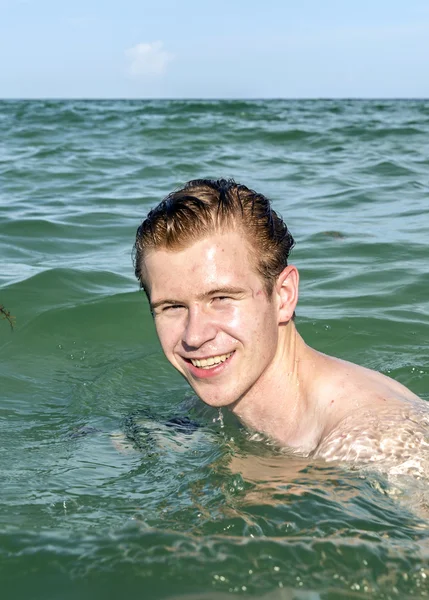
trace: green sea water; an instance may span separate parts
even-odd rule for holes
[[[204,406],[162,357],[145,298],[134,279],[131,252],[137,227],[149,208],[190,178],[229,176],[269,196],[297,240],[291,257],[302,277],[296,324],[306,341],[317,349],[387,373],[429,401],[429,101],[272,101],[0,101],[0,302],[16,319],[13,332],[6,320],[0,322],[0,591],[1,599],[90,600],[117,598],[221,600],[241,596],[267,599],[415,598],[429,596],[429,482],[424,478],[393,481],[379,473],[284,456],[280,450],[254,438],[229,415]]]

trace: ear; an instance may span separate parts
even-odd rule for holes
[[[293,317],[298,300],[299,278],[299,273],[295,266],[289,264],[278,276],[275,289],[278,303],[278,312],[279,324],[289,322]]]

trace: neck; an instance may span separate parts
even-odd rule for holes
[[[254,385],[232,408],[232,412],[248,427],[263,433],[280,444],[307,453],[316,447],[320,437],[320,433],[310,391],[311,375],[319,354],[306,345],[297,331],[292,321],[280,329],[278,349],[273,360],[268,368]]]

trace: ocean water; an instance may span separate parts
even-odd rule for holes
[[[308,343],[320,350],[389,374],[429,401],[429,101],[6,101],[0,102],[0,303],[16,318],[13,332],[6,319],[0,322],[0,598],[38,600],[119,598],[221,600],[241,596],[267,599],[417,598],[429,596],[429,481],[424,478],[390,478],[380,473],[284,456],[278,448],[254,439],[229,415],[204,406],[162,357],[145,298],[134,278],[131,254],[136,228],[150,207],[183,182],[196,177],[231,177],[271,197],[297,241],[291,258],[301,272],[301,290],[296,325]]]

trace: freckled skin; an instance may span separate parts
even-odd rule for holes
[[[185,378],[204,402],[213,407],[228,407],[248,426],[305,455],[311,454],[329,460],[354,460],[356,456],[383,456],[381,436],[396,435],[403,414],[427,412],[426,404],[401,384],[379,373],[320,353],[306,345],[298,333],[292,318],[298,299],[298,272],[294,266],[287,266],[277,279],[271,297],[267,296],[264,284],[251,261],[247,244],[237,231],[213,234],[179,251],[154,250],[145,255],[144,268],[157,332],[166,357]],[[221,362],[211,365],[193,364],[191,359],[206,360],[214,357]],[[380,429],[377,424],[382,420],[385,425],[390,417],[395,426],[395,432],[387,426]],[[370,426],[370,432],[364,426],[362,416]]]

